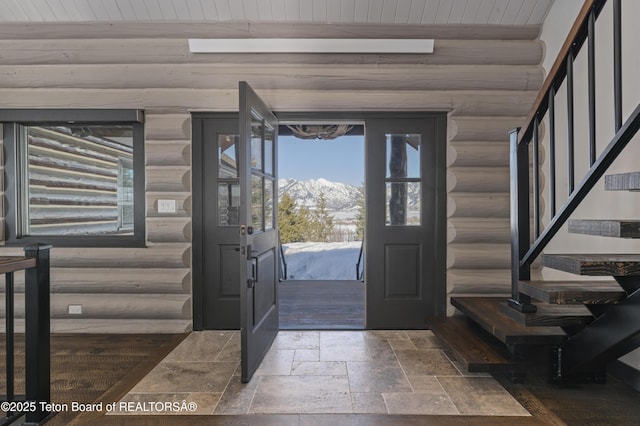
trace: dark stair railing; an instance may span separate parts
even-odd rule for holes
[[[280,281],[285,280],[287,280],[287,265],[283,247],[280,237],[279,233],[278,236],[278,243],[280,255],[279,270]]]
[[[536,308],[529,297],[519,291],[519,280],[530,280],[531,265],[635,135],[640,127],[640,103],[623,124],[622,117],[622,61],[621,0],[613,0],[613,87],[615,135],[600,155],[596,158],[596,128],[595,51],[595,23],[608,0],[586,0],[537,98],[524,126],[510,132],[511,194],[511,239],[512,255],[511,298],[507,301],[510,307],[521,312],[535,312]],[[575,185],[573,66],[575,57],[587,41],[588,125],[589,170],[579,183]],[[567,105],[568,198],[560,208],[556,210],[556,137],[555,96],[563,83],[566,83]],[[540,189],[540,163],[538,155],[540,140],[539,127],[548,112],[549,161],[549,206],[551,218],[545,228],[541,230]],[[572,363],[589,364],[594,357],[601,357],[602,353],[590,357],[584,352],[577,356],[578,349],[568,347],[561,353],[575,352],[565,357]],[[605,346],[614,344],[603,337],[598,343]],[[532,170],[530,171],[529,148],[532,149]],[[530,222],[533,223],[533,242],[531,242]],[[619,340],[633,339],[620,333]],[[636,309],[636,319],[640,321],[640,310]],[[607,332],[611,332],[611,320],[608,320]],[[618,343],[619,349],[626,344]],[[531,183],[533,193],[529,192]],[[533,207],[529,204],[533,198]]]
[[[25,424],[40,424],[46,421],[50,413],[44,409],[51,402],[50,397],[50,270],[49,245],[32,245],[24,248],[25,256],[0,256],[0,273],[5,273],[5,297],[6,379],[6,394],[1,399],[5,416],[2,420],[2,425],[7,425],[22,419]],[[25,395],[15,395],[14,382],[14,272],[25,269]]]
[[[356,265],[356,280],[362,281],[364,278],[364,260],[363,256],[364,248],[364,236],[363,236],[359,253],[358,259]],[[363,265],[361,269],[361,264]]]

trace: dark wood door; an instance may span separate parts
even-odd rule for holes
[[[239,131],[240,211],[240,256],[239,280],[241,307],[241,378],[244,383],[249,381],[271,345],[278,331],[279,319],[277,286],[278,280],[278,239],[276,207],[277,203],[277,142],[278,120],[246,82],[239,82],[240,103]]]
[[[366,328],[424,328],[428,317],[443,313],[436,311],[444,309],[445,252],[446,189],[444,172],[446,117],[442,115],[428,115],[423,118],[367,120],[366,126],[366,199],[367,214],[366,231]]]
[[[193,226],[194,230],[193,249],[194,329],[240,329],[240,289],[238,285],[240,264],[239,227],[240,186],[237,163],[239,146],[238,113],[222,113],[210,114],[200,113],[193,116]]]

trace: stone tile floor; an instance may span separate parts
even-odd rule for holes
[[[166,414],[277,414],[346,413],[443,415],[493,415],[526,416],[530,415],[491,375],[462,373],[447,356],[438,340],[429,330],[411,331],[281,331],[250,383],[240,383],[240,334],[236,331],[205,331],[192,333],[124,397],[120,402],[143,403],[192,402],[192,411],[162,411]],[[142,414],[159,414],[156,410],[142,411],[136,410],[111,411],[111,415]]]

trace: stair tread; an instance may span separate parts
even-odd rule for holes
[[[558,344],[562,342],[566,339],[566,335],[562,329],[558,327],[527,327],[510,318],[502,312],[500,306],[506,303],[506,298],[502,297],[451,297],[451,304],[481,326],[484,329],[502,342],[509,345],[514,344]]]
[[[562,327],[579,325],[583,326],[594,320],[593,314],[583,305],[566,305],[550,304],[542,302],[534,302],[538,310],[534,313],[523,313],[511,308],[505,304],[501,306],[501,312],[516,321],[528,327],[549,326],[558,326]]]
[[[590,220],[580,219],[578,220],[570,220],[568,226],[568,231],[571,233],[621,238],[640,238],[640,220]]]
[[[640,275],[640,254],[546,254],[542,256],[542,262],[543,266],[552,268],[579,275],[600,276],[623,276]]]
[[[577,281],[519,281],[519,290],[523,293],[538,300],[551,304],[565,305],[580,304],[606,304],[615,303],[625,298],[626,294],[619,284],[614,281],[590,281],[581,280]]]
[[[429,324],[431,331],[439,338],[440,338],[446,347],[468,372],[488,372],[493,373],[508,370],[519,363],[508,359],[496,348],[482,339],[468,326],[467,319],[461,316],[454,316],[446,318],[434,318],[430,319]]]
[[[640,190],[640,171],[624,173],[619,174],[605,175],[605,190],[610,191],[617,191],[624,190],[635,191]]]

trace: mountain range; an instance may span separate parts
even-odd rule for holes
[[[357,209],[360,192],[358,188],[350,184],[334,182],[321,178],[301,181],[294,179],[279,179],[278,184],[279,199],[285,193],[289,194],[296,202],[297,206],[312,209],[316,208],[320,198],[320,194],[323,193],[326,201],[326,206],[329,211],[343,211]]]

